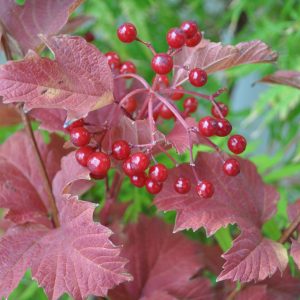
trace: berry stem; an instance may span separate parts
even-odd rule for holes
[[[146,42],[142,40],[137,37],[136,40],[137,41],[141,43],[147,47],[148,48],[149,48],[153,55],[156,55],[157,53],[154,48],[152,44],[150,42]]]
[[[300,224],[300,213],[294,220],[283,233],[278,242],[283,244],[288,241],[288,240]]]
[[[179,163],[170,155],[171,154],[167,152],[161,145],[157,144],[157,146],[160,150],[162,152],[171,160],[175,167],[179,165]]]
[[[119,75],[115,76],[115,79],[123,78],[128,79],[126,78],[131,78],[135,79],[141,83],[147,90],[151,90],[151,88],[149,84],[148,84],[146,80],[145,80],[140,76],[136,74],[132,73],[127,73],[125,74],[117,74]]]
[[[136,89],[127,94],[119,101],[119,106],[121,107],[123,103],[124,103],[131,97],[137,94],[144,92],[148,91],[147,90],[146,88],[139,88],[141,89]]]
[[[51,215],[54,225],[56,228],[60,226],[59,219],[58,215],[59,215],[54,196],[53,197],[52,188],[46,169],[46,168],[39,150],[31,125],[31,123],[28,117],[25,113],[22,106],[19,105],[19,109],[25,129],[30,139],[31,144],[34,154],[39,170],[41,178],[43,179],[45,191],[46,191],[49,202],[51,209]]]

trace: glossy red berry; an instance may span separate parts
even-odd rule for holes
[[[164,119],[168,120],[173,118],[174,116],[173,112],[165,105],[163,105],[160,107],[159,114],[163,119]]]
[[[232,130],[232,126],[228,120],[224,119],[218,119],[217,122],[216,135],[222,137],[228,136]]]
[[[100,152],[93,152],[88,158],[87,166],[93,175],[98,176],[105,176],[107,173],[111,165],[110,159],[108,155],[104,153]]]
[[[197,87],[201,87],[203,86],[207,83],[207,79],[208,79],[206,71],[199,68],[193,68],[189,73],[189,80],[191,84]]]
[[[131,114],[132,113],[136,110],[137,106],[137,102],[135,98],[133,97],[128,98],[125,102],[124,102],[122,106],[127,112]]]
[[[168,87],[169,85],[169,80],[167,75],[157,75],[157,83],[159,86]]]
[[[163,184],[160,182],[148,178],[146,181],[145,185],[147,190],[150,194],[157,194],[162,190]]]
[[[129,157],[129,158],[132,170],[136,173],[134,174],[140,173],[146,170],[148,167],[150,163],[149,157],[144,153],[142,152],[137,152],[133,154]]]
[[[167,36],[167,42],[170,47],[176,49],[180,48],[183,46],[184,46],[186,39],[186,35],[184,31],[182,29],[178,28],[172,28],[168,31]]]
[[[200,134],[206,137],[210,137],[216,134],[217,125],[217,121],[213,118],[209,116],[207,116],[199,120],[198,126]]]
[[[185,94],[181,91],[185,89],[181,86],[177,86],[171,97],[172,100],[177,101],[181,99],[184,95]]]
[[[66,130],[70,132],[73,128],[82,127],[84,126],[84,121],[83,119],[79,119],[75,121],[66,128]]]
[[[108,52],[104,55],[107,57],[108,66],[109,65],[111,69],[116,69],[120,67],[121,65],[121,61],[119,55],[115,52]]]
[[[189,179],[184,177],[179,177],[174,183],[174,188],[177,193],[181,194],[185,194],[189,192],[191,188],[191,184]]]
[[[212,183],[206,180],[203,180],[198,183],[196,188],[197,192],[198,193],[200,197],[205,198],[209,198],[213,196],[214,192],[214,188]]]
[[[134,63],[130,61],[126,61],[121,65],[120,70],[120,74],[136,73],[136,68]]]
[[[173,60],[171,56],[165,53],[161,53],[154,55],[154,56],[151,63],[152,69],[153,69],[155,73],[160,74],[162,75],[167,74],[172,70],[173,66]]]
[[[230,137],[227,144],[230,151],[236,154],[238,154],[242,153],[246,149],[247,143],[246,139],[243,136],[239,135],[234,135]]]
[[[193,37],[186,40],[185,45],[188,47],[194,47],[198,45],[201,41],[202,40],[202,36],[201,32],[198,31]]]
[[[132,169],[132,168],[131,164],[130,159],[128,159],[124,161],[122,165],[122,168],[124,172],[127,176],[131,177],[137,173]]]
[[[198,31],[198,27],[196,22],[189,20],[183,22],[180,27],[183,31],[188,39],[192,38]]]
[[[91,147],[89,146],[85,146],[80,148],[75,152],[75,157],[78,163],[83,166],[86,167],[88,162],[88,158],[94,151],[95,150]]]
[[[119,140],[115,142],[114,142],[112,146],[112,156],[117,160],[124,160],[128,158],[131,152],[130,147],[127,141],[123,140]]]
[[[137,36],[137,32],[136,28],[133,24],[129,23],[125,23],[118,27],[117,33],[119,40],[125,43],[129,43],[133,42],[136,38]]]
[[[223,170],[225,174],[231,176],[235,176],[239,174],[240,172],[240,166],[239,162],[235,159],[234,158],[230,158],[225,161],[223,165]]]
[[[151,166],[149,170],[149,178],[160,182],[164,182],[167,179],[168,175],[168,170],[165,165],[158,163],[158,164]]]
[[[93,179],[97,180],[101,180],[105,178],[107,175],[107,173],[99,175],[96,175],[92,173],[90,173],[90,177]]]
[[[130,179],[131,183],[136,186],[140,188],[144,186],[146,182],[147,178],[144,172],[142,173],[141,173],[131,176]]]
[[[196,111],[198,106],[198,100],[197,102],[196,98],[192,97],[189,97],[185,99],[183,103],[184,111],[187,113],[192,113]]]
[[[93,42],[95,39],[95,37],[93,33],[91,32],[87,32],[84,36],[85,40],[88,42]]]
[[[227,105],[221,102],[219,102],[218,104],[217,102],[220,111],[221,111],[223,117],[226,117],[228,114],[229,110]],[[219,118],[221,117],[217,110],[215,106],[212,106],[211,111],[211,112],[214,117]]]
[[[83,127],[75,127],[77,128],[73,128],[70,132],[70,137],[71,141],[75,146],[80,147],[88,145],[91,139],[91,135],[88,131],[88,130]]]

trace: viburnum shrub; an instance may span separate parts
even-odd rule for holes
[[[84,299],[92,295],[118,300],[155,299],[295,299],[300,295],[300,280],[291,275],[288,265],[288,251],[284,244],[288,241],[292,258],[300,267],[299,242],[291,237],[299,225],[300,203],[293,204],[290,216],[291,224],[277,242],[262,235],[262,227],[275,213],[279,196],[275,188],[264,183],[252,161],[236,156],[247,150],[247,141],[230,122],[230,109],[218,98],[227,88],[208,92],[207,84],[213,73],[243,64],[275,62],[277,54],[261,41],[251,41],[227,46],[204,39],[201,26],[188,19],[159,37],[166,40],[167,51],[158,53],[151,43],[143,40],[143,32],[129,22],[120,25],[115,31],[124,48],[129,43],[140,43],[151,51],[152,59],[143,63],[154,72],[150,83],[140,74],[133,58],[120,57],[116,48],[103,55],[91,42],[97,39],[92,32],[87,32],[84,38],[59,33],[70,31],[69,15],[81,1],[28,0],[21,7],[12,0],[0,0],[0,32],[2,47],[8,61],[0,67],[0,93],[3,102],[0,107],[14,123],[23,122],[24,128],[10,137],[0,148],[0,205],[4,213],[1,225],[3,232],[0,242],[0,296],[7,298],[20,281],[28,268],[50,299],[57,299],[66,292],[75,299]],[[130,202],[119,202],[121,187],[129,184],[132,191],[130,200],[135,201],[136,188],[153,195],[153,207],[145,209],[148,216],[140,215],[137,222],[126,224],[124,218]],[[204,228],[207,236],[212,236],[231,223],[237,225],[232,246],[224,254],[214,238],[208,243],[193,240],[178,231]],[[100,180],[105,183],[105,194],[101,210],[95,208],[94,201],[78,199]],[[161,212],[177,211],[175,225],[164,223]],[[43,138],[42,129],[50,132],[48,144]],[[210,114],[203,112],[204,101],[210,105]],[[224,141],[221,148],[215,142],[215,136]],[[32,122],[39,122],[39,130],[33,131]],[[197,152],[196,144],[210,150]],[[189,154],[186,162],[178,157],[185,153]],[[48,58],[49,51],[54,55],[53,59]]]

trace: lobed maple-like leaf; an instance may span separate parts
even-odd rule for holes
[[[141,217],[138,223],[133,225],[129,225],[125,231],[125,244],[121,254],[129,259],[128,269],[134,278],[133,282],[121,284],[109,293],[111,300],[134,300],[141,299],[146,300],[153,299],[184,299],[188,300],[201,299],[212,299],[213,295],[210,289],[208,280],[202,278],[190,279],[198,270],[204,266],[200,259],[200,253],[201,249],[197,244],[180,234],[172,234],[171,226],[156,218],[149,219],[145,217]]]
[[[239,280],[240,281],[245,282],[262,280],[274,274],[278,268],[282,274],[288,264],[288,258],[286,250],[281,244],[266,238],[262,237],[259,231],[250,229],[242,232],[242,234],[233,242],[233,247],[224,254],[223,257],[226,261],[223,267],[224,269],[219,276],[217,280],[224,280],[229,279],[235,281]]]
[[[27,136],[23,133],[17,133],[8,140],[0,149],[0,161],[6,164],[0,167],[0,180],[2,192],[0,198],[0,207],[7,207],[11,209],[10,214],[14,214],[14,221],[18,219],[17,225],[11,224],[0,240],[0,297],[7,297],[16,286],[28,268],[32,270],[32,275],[44,289],[50,299],[58,299],[63,293],[68,293],[75,299],[84,299],[89,295],[107,296],[107,290],[124,281],[132,279],[130,275],[126,273],[124,267],[126,260],[119,255],[120,249],[113,245],[109,238],[112,233],[108,228],[98,223],[93,222],[94,204],[81,201],[74,194],[83,192],[88,186],[89,171],[75,162],[74,151],[62,159],[62,171],[57,172],[60,164],[60,157],[51,148],[62,150],[62,145],[53,139],[52,143],[56,143],[55,147],[51,144],[43,144],[42,139],[38,137],[39,146],[51,180],[53,179],[53,192],[59,212],[60,227],[54,229],[52,223],[48,219],[48,205],[44,204],[45,193]],[[20,210],[14,213],[15,206]]]
[[[273,62],[277,60],[277,53],[273,52],[266,44],[258,40],[240,43],[235,46],[229,45],[223,45],[220,43],[216,43],[203,39],[199,45],[193,48],[185,47],[174,56],[174,65],[183,65],[188,67],[189,70],[197,67],[205,70],[209,74],[243,64],[264,63]],[[182,68],[175,69],[173,84],[175,86],[180,85],[188,79],[188,71]]]
[[[277,84],[289,86],[299,89],[300,89],[300,72],[294,71],[285,70],[281,70],[279,71],[278,71],[273,74],[268,75],[262,78],[259,82],[263,82],[268,83]]]
[[[290,300],[298,300],[300,293],[300,282],[299,278],[294,278],[287,271],[281,276],[278,272],[270,278],[263,281],[258,284],[255,284],[247,286],[238,293],[235,300],[283,300],[281,299]]]
[[[47,214],[47,210],[50,206],[46,194],[41,176],[38,168],[30,141],[25,132],[18,132],[9,138],[0,148],[0,187],[1,191],[0,198],[0,207],[9,209],[7,217],[16,223],[37,222],[45,224],[49,224]],[[52,136],[50,144],[46,145],[40,135],[36,135],[37,142],[49,176],[51,181],[60,167],[60,160],[63,155],[67,153],[62,147],[64,140],[56,136]]]
[[[66,109],[68,120],[77,119],[87,115],[90,111],[95,110],[109,104],[113,101],[113,79],[112,74],[105,57],[98,49],[81,38],[63,35],[43,38],[49,49],[55,54],[55,61],[48,58],[42,58],[33,52],[30,52],[25,59],[20,61],[10,62],[0,67],[0,94],[3,98],[3,103],[24,102],[24,109],[28,111],[35,108],[47,108]]]
[[[0,295],[6,297],[15,288],[27,269],[31,268],[32,276],[44,289],[50,299],[57,299],[63,294],[67,292],[75,299],[84,299],[90,295],[105,296],[109,288],[131,278],[124,270],[125,259],[119,256],[120,249],[115,247],[109,239],[112,233],[108,228],[93,222],[92,218],[94,209],[94,205],[88,202],[78,201],[76,197],[70,198],[60,198],[60,227],[56,229],[51,229],[35,224],[11,227],[0,240]]]
[[[3,25],[8,33],[16,40],[24,54],[26,54],[29,49],[38,50],[41,46],[41,41],[37,34],[51,35],[58,33],[67,22],[69,16],[84,0],[26,0],[24,5],[18,5],[15,0],[0,0],[0,21]]]
[[[219,280],[223,279],[242,280],[240,281],[262,280],[271,275],[278,269],[283,271],[287,264],[287,252],[281,244],[265,239],[261,235],[260,230],[263,223],[273,215],[276,209],[276,203],[278,199],[278,193],[270,186],[264,184],[254,165],[249,161],[238,158],[241,168],[241,173],[235,177],[226,176],[222,171],[222,162],[217,153],[199,153],[196,160],[196,171],[200,179],[206,179],[212,182],[215,188],[214,196],[209,199],[200,198],[196,191],[196,181],[190,166],[186,164],[172,169],[161,193],[156,196],[155,203],[159,209],[165,211],[176,210],[177,216],[174,231],[177,231],[190,228],[196,230],[203,226],[209,236],[229,224],[237,224],[243,232],[248,234],[242,234],[235,242],[232,249],[223,256],[227,261],[221,274]],[[189,178],[192,184],[191,191],[187,194],[177,194],[174,190],[173,183],[179,175]],[[273,258],[270,264],[266,259],[258,269],[260,256],[266,258],[264,251],[272,251],[267,255]],[[247,252],[251,245],[252,253]]]

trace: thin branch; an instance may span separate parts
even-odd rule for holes
[[[283,233],[278,242],[283,244],[288,241],[288,240],[300,224],[300,213],[289,226]]]
[[[27,133],[30,140],[31,144],[37,164],[39,169],[40,175],[42,178],[44,185],[44,186],[48,199],[51,209],[51,217],[56,228],[60,226],[58,214],[58,210],[56,204],[55,199],[52,192],[52,187],[47,173],[46,168],[41,155],[34,135],[29,118],[28,117],[23,110],[22,106],[19,106],[20,113]]]

